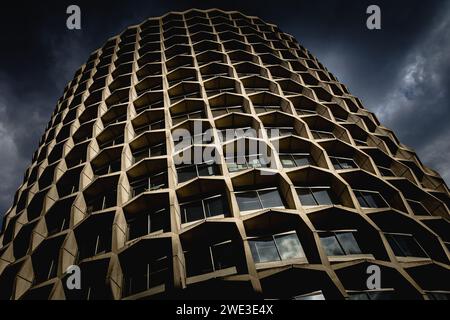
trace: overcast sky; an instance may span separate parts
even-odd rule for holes
[[[10,207],[14,193],[20,184],[48,120],[63,89],[80,65],[86,61],[90,53],[102,45],[106,39],[119,33],[129,25],[139,23],[148,17],[161,15],[169,11],[187,9],[192,7],[205,8],[217,7],[229,10],[238,10],[249,15],[256,15],[269,22],[277,24],[283,31],[294,35],[299,42],[307,48],[360,99],[368,110],[375,112],[383,124],[393,129],[401,142],[414,148],[423,162],[438,171],[449,184],[450,178],[450,105],[450,1],[421,1],[415,0],[393,1],[360,0],[334,1],[317,0],[309,1],[244,1],[154,1],[150,0],[104,1],[60,1],[21,2],[8,8],[2,1],[0,13],[0,38],[2,42],[0,59],[0,215]],[[82,12],[82,31],[70,31],[66,29],[66,7],[71,4],[79,4]],[[366,28],[366,7],[371,4],[379,4],[382,14],[382,30],[371,31]]]

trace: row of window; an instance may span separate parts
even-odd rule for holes
[[[246,261],[238,241],[230,240],[222,242],[205,245],[184,252],[186,271],[187,278],[230,268],[238,268]],[[253,260],[258,268],[260,264],[301,259],[306,259],[306,255],[296,231],[289,231],[281,233],[258,237],[249,238],[248,242]],[[131,295],[165,283],[170,269],[170,261],[167,256],[157,256],[150,259],[146,258],[129,269],[124,276],[124,296]],[[364,253],[358,243],[356,231],[327,231],[319,233],[321,245],[328,256],[360,255]],[[425,251],[412,235],[385,233],[394,254],[399,257],[429,257]],[[78,260],[82,260],[111,250],[111,241],[109,233],[105,232],[96,236],[85,237],[79,244]],[[39,267],[35,271],[34,283],[37,284],[57,276],[58,252],[56,247],[50,250],[56,254],[49,253],[46,257],[41,257]],[[369,292],[356,293],[350,299],[377,299]],[[129,233],[135,232],[131,224]],[[152,223],[148,222],[147,227],[151,228]],[[440,295],[434,298],[439,299]],[[138,228],[142,228],[141,224]]]

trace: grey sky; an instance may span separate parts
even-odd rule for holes
[[[295,36],[299,42],[307,48],[357,96],[361,98],[366,108],[375,112],[383,124],[393,129],[402,142],[414,148],[424,163],[439,171],[446,181],[450,181],[450,105],[450,4],[443,1],[319,1],[279,1],[262,5],[260,1],[253,3],[249,1],[194,1],[177,3],[172,1],[109,1],[106,7],[103,1],[53,1],[43,4],[30,5],[32,9],[24,11],[19,4],[0,10],[0,35],[8,45],[0,53],[0,179],[0,214],[11,205],[14,193],[21,182],[24,173],[52,111],[64,87],[92,51],[99,47],[110,37],[120,32],[129,25],[139,23],[147,17],[160,15],[171,10],[183,10],[191,7],[235,9],[251,15],[257,15],[269,22],[278,24],[282,30]],[[82,10],[82,31],[68,31],[65,27],[65,8],[72,3],[79,4]],[[382,10],[382,31],[370,31],[365,28],[365,8],[372,3],[379,4]]]

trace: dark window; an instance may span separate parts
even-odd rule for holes
[[[246,137],[252,137],[256,138],[257,134],[256,135],[256,130],[251,127],[245,127],[241,128],[231,128],[225,129],[218,131],[219,138],[222,142],[236,139]]]
[[[131,182],[130,185],[132,189],[133,195],[133,197],[145,192],[158,190],[167,187],[167,173],[165,172],[160,172],[162,173],[153,174],[152,176],[139,179]]]
[[[226,216],[229,212],[228,204],[224,195],[219,195],[211,197],[200,200],[184,203],[180,205],[181,213],[181,217],[182,223],[186,223],[194,221],[201,220],[206,218],[220,215],[224,215]]]
[[[53,235],[69,228],[70,220],[70,210],[68,213],[58,212],[53,213],[51,216],[47,215],[46,218],[47,221],[48,235]]]
[[[279,154],[279,157],[282,164],[284,168],[290,168],[309,165],[314,165],[315,163],[312,157],[309,153],[292,153],[290,154]]]
[[[180,101],[184,99],[191,98],[201,98],[201,96],[200,92],[194,92],[190,93],[182,94],[175,96],[171,96],[170,99],[171,104],[175,104],[175,103]]]
[[[134,162],[135,163],[136,163],[145,158],[155,157],[162,156],[166,154],[166,146],[164,143],[160,143],[162,144],[154,145],[149,147],[145,147],[137,150],[133,152]]]
[[[427,295],[430,300],[450,300],[450,292],[427,292]]]
[[[291,135],[295,135],[296,133],[295,129],[292,127],[266,127],[266,131],[269,138],[273,138]]]
[[[369,191],[358,190],[354,190],[354,192],[356,196],[361,207],[366,208],[380,208],[389,207],[388,203],[386,201],[383,197],[379,192]]]
[[[129,296],[141,292],[145,291],[149,289],[165,283],[167,279],[168,263],[167,257],[160,257],[149,262],[136,266],[132,269],[128,273],[124,275],[123,286],[123,296]]]
[[[300,115],[313,115],[318,113],[314,110],[304,109],[300,108],[296,108],[297,113]]]
[[[335,138],[334,134],[330,132],[325,131],[311,130],[311,132],[314,138],[317,139],[331,139]]]
[[[94,234],[94,235],[84,239],[82,243],[79,244],[79,260],[80,260],[110,251],[111,245],[111,237],[109,232],[103,232],[105,233]]]
[[[206,92],[207,96],[210,97],[214,95],[226,92],[236,92],[235,88],[234,87],[230,87],[230,88],[211,89],[207,89]]]
[[[331,162],[332,162],[334,167],[336,170],[345,169],[358,168],[358,166],[353,160],[353,159],[337,157],[330,157]]]
[[[354,138],[352,139],[354,140],[356,145],[359,146],[366,146],[368,145],[366,141]]]
[[[168,212],[166,208],[155,211],[139,213],[133,216],[128,222],[128,240],[136,239],[137,238],[157,231],[164,230],[168,227]]]
[[[95,198],[88,201],[87,208],[88,213],[93,213],[91,212],[103,210],[110,207],[116,206],[117,197],[117,193],[116,190],[112,190],[112,191],[101,195]]]
[[[221,107],[211,108],[211,111],[213,115],[213,117],[217,117],[222,115],[234,112],[243,113],[245,113],[245,111],[243,107],[241,106],[229,106],[225,107]]]
[[[176,115],[172,116],[172,120],[174,126],[175,125],[184,121],[188,119],[198,119],[205,118],[205,115],[203,110],[198,110],[200,111],[195,111],[179,115]]]
[[[57,276],[57,271],[59,251],[57,247],[50,248],[46,247],[46,252],[40,252],[38,256],[35,257],[37,263],[33,266],[34,274],[34,284],[40,283],[48,280]]]
[[[330,187],[296,187],[297,193],[299,197],[301,204],[305,206],[328,205],[337,204],[339,203],[335,198],[334,194],[332,192]]]
[[[163,118],[162,120],[158,120],[149,124],[142,125],[138,127],[135,128],[135,132],[137,136],[138,135],[144,132],[149,131],[155,130],[164,129],[165,125],[165,121]]]
[[[124,136],[123,134],[118,137],[115,137],[117,138],[105,142],[100,145],[100,149],[102,149],[113,146],[122,144],[123,142],[124,144]]]
[[[119,158],[115,160],[100,167],[95,169],[93,173],[97,176],[104,175],[116,172],[120,170],[121,168],[121,159]]]
[[[395,234],[385,233],[386,237],[388,241],[396,256],[403,257],[420,257],[427,258],[428,256],[427,254],[417,241],[412,235],[400,234]]]
[[[431,214],[428,210],[421,202],[409,199],[407,199],[407,201],[413,211],[415,215],[421,215],[430,216]]]
[[[239,207],[240,211],[260,210],[261,209],[275,207],[275,208],[284,207],[283,201],[279,192],[277,188],[267,189],[251,191],[237,192],[235,193]]]
[[[187,269],[186,273],[188,277],[206,273],[212,272],[234,266],[235,264],[235,258],[232,243],[232,241],[222,243],[213,245],[208,247],[185,252],[186,265]]]
[[[211,176],[220,175],[220,171],[218,165],[209,161],[208,163],[204,163],[195,165],[189,165],[181,166],[177,167],[177,174],[179,183],[187,181],[196,177],[205,176]]]
[[[395,176],[395,175],[392,170],[386,167],[380,166],[378,166],[378,168],[380,172],[383,176]]]
[[[254,107],[256,108],[255,109],[256,113],[262,113],[266,112],[273,111],[281,110],[281,107],[277,105],[275,105],[269,106],[271,105],[263,106],[258,105]],[[249,93],[249,91],[250,90],[246,89],[247,93]],[[259,92],[261,91],[256,91]]]

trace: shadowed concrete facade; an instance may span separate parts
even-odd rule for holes
[[[439,174],[422,164],[412,149],[400,143],[393,132],[384,126],[307,50],[288,34],[256,17],[214,9],[171,13],[130,27],[118,36],[111,38],[79,69],[59,100],[11,207],[6,214],[0,239],[0,299],[166,299],[175,298],[376,299],[445,299],[450,297],[450,259],[449,190]],[[68,290],[65,269],[74,264],[81,268],[82,290]],[[212,153],[217,161],[180,165],[176,159],[184,154]],[[368,268],[374,265],[380,269],[381,288],[367,288]],[[179,140],[176,133],[181,130],[192,133],[189,142]],[[265,148],[265,155],[250,148],[255,141]],[[238,146],[243,146],[244,154],[237,153]]]

